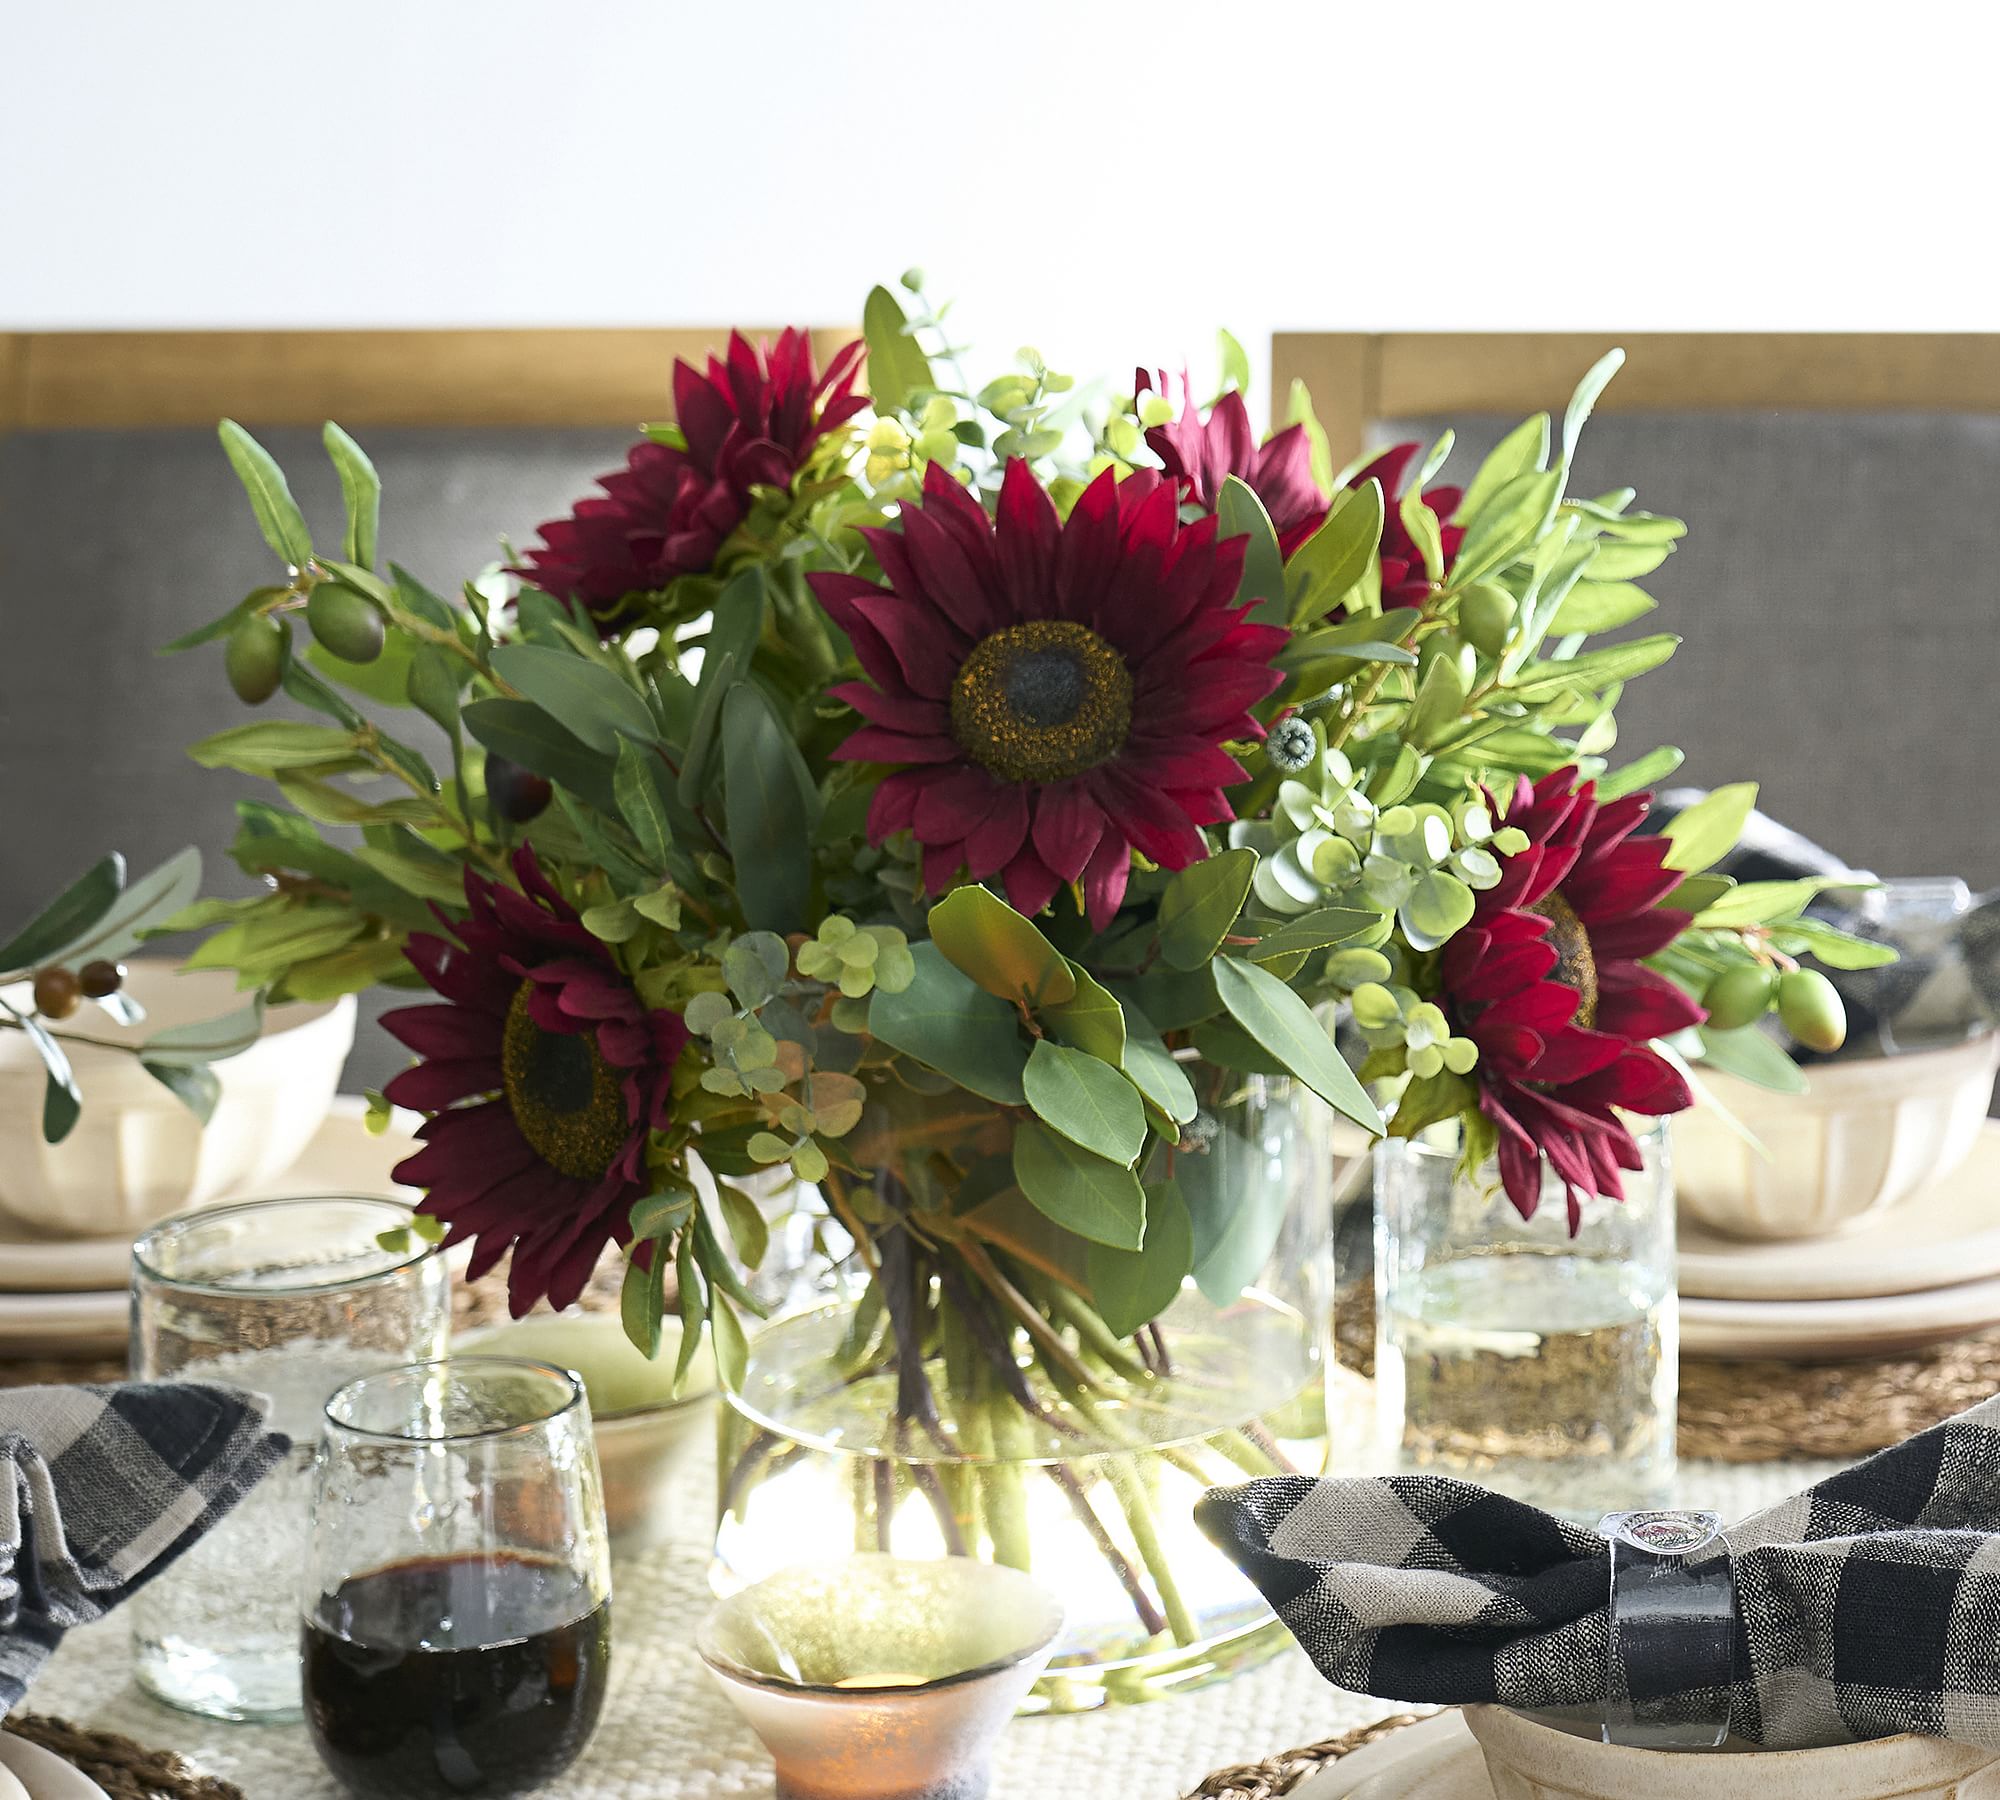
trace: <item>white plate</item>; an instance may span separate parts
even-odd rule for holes
[[[12,1773],[32,1800],[107,1800],[104,1789],[48,1750],[5,1732],[0,1732],[0,1765]]]
[[[1327,1767],[1294,1790],[1293,1800],[1494,1800],[1483,1756],[1458,1711],[1453,1711],[1397,1731]]]
[[[1680,1220],[1679,1285],[1682,1295],[1733,1301],[1805,1301],[1846,1299],[1913,1293],[2000,1276],[2000,1121],[1988,1121],[1967,1161],[1930,1189],[1833,1236],[1785,1241],[1750,1241],[1728,1238],[1684,1214]]]
[[[355,1096],[337,1096],[328,1115],[298,1161],[280,1177],[259,1185],[258,1194],[276,1197],[323,1192],[414,1198],[414,1193],[395,1184],[389,1171],[414,1150],[415,1115],[398,1114],[382,1137],[370,1137],[365,1128],[365,1102]],[[129,1276],[131,1242],[124,1237],[54,1241],[0,1214],[0,1294],[123,1291]]]
[[[2000,1325],[2000,1279],[1986,1279],[1918,1293],[1812,1301],[1734,1301],[1682,1297],[1680,1304],[1680,1345],[1683,1356],[1715,1358],[1842,1358],[1904,1353]]]

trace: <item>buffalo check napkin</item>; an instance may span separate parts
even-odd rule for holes
[[[29,1388],[0,1391],[0,1716],[11,1710],[67,1628],[98,1619],[184,1552],[238,1502],[289,1447],[288,1440],[265,1429],[266,1401],[230,1388],[182,1383]]]
[[[2000,1397],[1879,1454],[1723,1533],[1738,1606],[1729,1711],[1736,1736],[1774,1748],[1803,1748],[1911,1732],[2000,1748]],[[1606,1544],[1596,1535],[1478,1487],[1428,1476],[1317,1480],[1285,1476],[1207,1494],[1196,1510],[1201,1527],[1248,1573],[1328,1680],[1384,1699],[1441,1704],[1495,1703],[1528,1710],[1601,1706],[1606,1682],[1609,1583]],[[1675,1670],[1653,1670],[1653,1697],[1673,1703]],[[1686,1688],[1687,1710],[1700,1711],[1706,1695]]]

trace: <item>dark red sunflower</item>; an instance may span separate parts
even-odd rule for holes
[[[467,920],[450,927],[454,936],[413,935],[406,954],[425,979],[450,1004],[413,1006],[383,1016],[384,1028],[424,1059],[384,1089],[391,1102],[434,1114],[418,1133],[425,1147],[394,1170],[397,1180],[429,1190],[421,1208],[449,1224],[448,1243],[476,1240],[468,1274],[476,1280],[510,1251],[509,1308],[518,1317],[544,1296],[557,1310],[576,1301],[606,1244],[627,1241],[630,1206],[650,1190],[643,1158],[648,1133],[668,1124],[673,1066],[689,1036],[679,1014],[646,1008],[612,958],[542,873],[531,847],[514,856],[519,892],[466,871]]]
[[[1182,486],[1186,497],[1205,511],[1215,510],[1225,478],[1235,474],[1257,494],[1277,531],[1284,556],[1290,556],[1323,524],[1329,501],[1312,477],[1310,443],[1303,425],[1291,425],[1259,445],[1242,395],[1233,389],[1217,399],[1204,419],[1190,396],[1179,418],[1148,429],[1145,441],[1161,461],[1168,477]],[[1166,377],[1139,370],[1136,377],[1136,392],[1166,391]]]
[[[1566,1184],[1573,1230],[1583,1195],[1623,1198],[1619,1171],[1641,1168],[1640,1151],[1617,1110],[1654,1116],[1682,1110],[1693,1102],[1687,1083],[1650,1041],[1698,1022],[1706,1015],[1680,988],[1640,964],[1688,928],[1689,915],[1658,904],[1683,878],[1663,865],[1670,845],[1662,837],[1633,837],[1651,802],[1644,793],[1601,805],[1572,766],[1531,784],[1521,779],[1504,823],[1527,833],[1528,847],[1503,861],[1499,885],[1478,894],[1474,919],[1446,944],[1441,961],[1443,1006],[1458,1031],[1478,1044],[1479,1106],[1498,1130],[1498,1161],[1505,1191],[1524,1217],[1532,1217],[1541,1196],[1544,1160]]]
[[[1416,442],[1406,442],[1383,451],[1347,483],[1350,488],[1359,489],[1372,479],[1380,482],[1385,500],[1385,514],[1379,551],[1382,599],[1384,608],[1421,606],[1432,589],[1421,553],[1399,515],[1399,493],[1408,467],[1420,448]],[[1443,569],[1448,573],[1465,535],[1464,527],[1448,523],[1464,495],[1458,487],[1437,487],[1425,491],[1424,500],[1439,519]]]
[[[626,467],[600,479],[603,496],[582,500],[570,517],[540,526],[541,544],[529,550],[521,574],[546,593],[603,614],[631,594],[657,592],[679,576],[709,572],[726,540],[750,511],[755,486],[788,488],[816,442],[865,408],[866,398],[852,390],[863,346],[849,343],[819,375],[807,333],[788,328],[773,345],[754,346],[739,333],[731,333],[726,360],[710,355],[705,375],[677,359],[673,379],[676,420],[685,448],[644,440],[631,451]]]
[[[900,529],[865,532],[888,585],[838,573],[811,576],[817,597],[846,632],[868,677],[831,690],[866,719],[835,756],[896,766],[876,790],[868,823],[873,841],[909,829],[922,846],[925,887],[939,894],[961,877],[1002,878],[1010,902],[1025,915],[1041,911],[1064,883],[1081,883],[1090,922],[1102,929],[1123,901],[1134,849],[1161,867],[1178,870],[1208,853],[1200,828],[1234,817],[1223,790],[1245,774],[1224,743],[1264,735],[1250,709],[1280,684],[1270,660],[1288,639],[1284,628],[1250,623],[1236,600],[1244,540],[1218,541],[1213,517],[1181,525],[1174,486],[1145,470],[1118,481],[1108,470],[1085,488],[1066,521],[1022,460],[1006,468],[995,519],[935,461],[927,467],[922,505],[904,507]]]

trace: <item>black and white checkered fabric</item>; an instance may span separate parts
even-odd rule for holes
[[[94,1387],[31,1387],[0,1391],[0,1716],[11,1710],[67,1628],[97,1620],[185,1551],[238,1502],[289,1448],[288,1440],[264,1429],[268,1406],[262,1397],[219,1386],[161,1383]]]
[[[1888,1450],[1724,1532],[1738,1603],[1730,1720],[1737,1736],[1775,1748],[1803,1748],[1910,1732],[2000,1748],[2000,1397]],[[1595,1535],[1478,1487],[1428,1476],[1316,1480],[1289,1476],[1208,1494],[1196,1509],[1201,1527],[1247,1572],[1330,1682],[1390,1700],[1444,1704],[1493,1702],[1522,1709],[1601,1706],[1605,1682],[1609,1584],[1606,1545]],[[1650,1692],[1671,1704],[1675,1673],[1656,1671]]]

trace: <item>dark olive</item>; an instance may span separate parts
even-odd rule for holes
[[[491,803],[500,816],[513,823],[525,824],[538,816],[550,805],[553,785],[547,780],[489,751],[485,764],[486,789]]]
[[[306,610],[308,624],[316,641],[331,654],[351,663],[370,663],[380,656],[385,642],[385,625],[380,611],[362,595],[338,583],[322,582],[309,594]]]
[[[114,961],[100,960],[87,961],[79,972],[81,990],[86,997],[95,1000],[102,1000],[119,991],[123,984],[126,972],[123,966]]]
[[[262,614],[242,619],[229,633],[225,648],[225,667],[229,682],[238,697],[247,704],[258,705],[269,699],[280,685],[289,637],[289,625],[276,615]]]
[[[51,967],[38,971],[33,980],[33,994],[36,1011],[46,1018],[61,1021],[76,1013],[82,997],[82,986],[77,974],[67,968]]]

